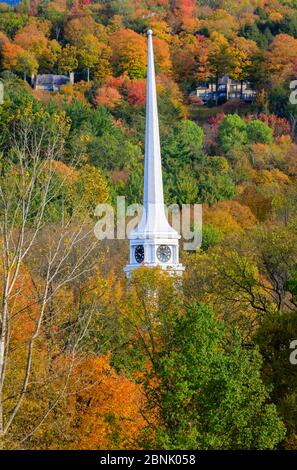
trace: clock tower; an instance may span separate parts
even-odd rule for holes
[[[182,275],[184,268],[179,262],[179,241],[180,235],[170,225],[165,214],[162,175],[160,144],[156,89],[152,35],[152,31],[148,30],[148,57],[147,80],[146,103],[146,126],[145,149],[144,189],[143,213],[139,225],[129,234],[130,246],[130,263],[124,268],[128,279],[133,270],[138,268],[142,265],[153,267],[159,266],[171,274]]]

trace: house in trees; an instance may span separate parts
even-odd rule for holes
[[[219,102],[223,102],[236,99],[241,100],[247,102],[254,102],[256,98],[256,91],[252,88],[250,83],[245,81],[239,81],[231,79],[229,76],[226,75],[219,79],[218,90],[216,89],[216,85],[212,83],[208,83],[203,86],[199,86],[194,93],[194,96],[198,98],[205,104],[211,101],[218,99]]]
[[[38,90],[51,91],[58,91],[61,87],[62,86],[69,83],[73,84],[74,82],[74,74],[70,72],[69,76],[65,75],[45,74],[39,74],[35,77],[33,81],[33,85],[34,89]]]
[[[197,87],[196,90],[190,96],[193,98],[197,98],[205,104],[215,99],[216,85],[211,83],[205,83],[207,84]]]

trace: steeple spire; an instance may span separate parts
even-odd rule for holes
[[[145,150],[145,169],[144,192],[144,206],[148,209],[149,203],[154,204],[158,203],[164,205],[161,160],[158,114],[157,103],[154,58],[152,38],[152,32],[150,29],[147,33],[148,37],[148,54],[147,77],[146,111],[146,127]]]
[[[162,172],[160,144],[158,112],[157,103],[154,57],[152,37],[152,30],[147,30],[148,40],[148,54],[147,77],[146,110],[146,121],[145,154],[144,186],[143,217],[137,230],[137,236],[141,232],[147,235],[154,234],[166,237],[176,237],[178,234],[169,224],[166,217],[164,207],[164,202]]]
[[[158,114],[157,104],[156,87],[155,73],[152,38],[152,30],[147,31],[148,37],[148,57],[147,84],[146,107],[146,127],[145,150],[145,169],[144,192],[144,207],[149,211],[150,204],[161,204],[164,212],[164,204],[161,160]]]
[[[146,125],[145,148],[144,189],[143,214],[140,222],[137,228],[132,231],[129,236],[130,242],[130,264],[125,267],[128,278],[131,271],[143,264],[153,267],[158,265],[165,269],[175,273],[181,273],[184,269],[178,260],[178,240],[180,236],[169,224],[165,214],[163,188],[160,143],[155,74],[152,31],[147,30],[148,42],[147,88],[146,101]]]

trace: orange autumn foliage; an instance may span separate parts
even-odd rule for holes
[[[147,49],[146,38],[143,36],[130,29],[123,29],[115,32],[110,35],[110,44],[112,51],[113,64],[114,66],[116,75],[125,75],[132,79],[135,78],[144,78],[146,73],[147,55]]]
[[[203,210],[205,223],[211,224],[219,229],[223,234],[238,233],[242,233],[256,224],[256,218],[249,207],[233,200],[220,202],[211,207],[204,207]]]
[[[105,106],[109,109],[113,109],[119,102],[121,100],[121,96],[117,89],[112,87],[104,86],[99,88],[97,94],[96,98],[96,102],[97,106]]]
[[[38,53],[42,50],[47,47],[49,30],[49,24],[45,23],[38,22],[35,18],[31,18],[28,23],[28,24],[18,31],[14,39],[14,43],[24,48]]]
[[[201,35],[187,35],[189,36],[174,37],[172,43],[172,52],[173,72],[177,81],[181,82],[185,80],[192,81],[199,80],[204,81],[208,78],[209,72],[207,67],[208,55],[208,44],[206,38]]]
[[[3,56],[2,63],[4,68],[9,70],[14,68],[16,66],[19,55],[23,52],[23,48],[20,46],[16,44],[12,44],[8,42],[4,42],[2,46],[2,58]]]
[[[93,34],[96,29],[96,24],[93,18],[88,14],[81,14],[77,15],[69,16],[65,24],[64,33],[65,39],[73,44],[78,44],[81,38],[88,33]]]
[[[269,74],[270,81],[275,85],[288,78],[292,73],[293,67],[296,59],[297,53],[297,40],[291,36],[287,34],[279,34],[275,36],[268,49],[265,55],[266,69]]]
[[[120,93],[122,92],[122,89],[126,80],[124,76],[115,77],[111,76],[108,76],[104,81],[104,86],[114,88]]]
[[[36,289],[37,287],[34,283],[29,270],[24,264],[20,266],[19,274],[16,279],[9,303],[9,310],[11,321],[11,335],[12,343],[16,344],[20,344],[29,340],[33,333],[39,316],[39,310],[37,300],[37,293]]]
[[[175,27],[177,30],[181,29],[188,32],[193,32],[198,29],[199,21],[196,17],[196,13],[197,5],[195,0],[176,0],[174,3],[174,7],[173,11]]]
[[[90,84],[87,82],[81,81],[77,84],[72,85],[70,82],[60,87],[60,91],[67,100],[67,102],[71,103],[73,99],[74,100],[78,100],[82,102],[87,104],[87,101],[85,97],[85,93],[90,89]]]
[[[43,166],[44,170],[47,171],[51,170],[52,171],[58,174],[68,181],[70,183],[76,182],[79,177],[79,172],[74,168],[58,160],[50,160],[52,161],[45,160]]]
[[[138,449],[137,438],[147,423],[141,414],[141,410],[144,404],[144,397],[141,387],[123,375],[117,374],[110,365],[108,357],[98,356],[88,356],[76,369],[77,382],[73,387],[77,387],[76,396],[72,395],[72,400],[75,400],[77,430],[76,434],[77,438],[73,447],[83,449],[134,449]]]
[[[265,185],[275,184],[280,186],[285,185],[291,184],[292,183],[289,177],[284,173],[280,170],[276,168],[271,169],[273,170],[261,170],[257,171],[253,170],[251,172],[252,181],[258,185],[267,186]]]
[[[146,83],[145,79],[136,79],[138,80],[129,81],[126,86],[127,92],[127,101],[128,101],[130,105],[139,106],[143,106],[145,105],[146,95]]]
[[[240,199],[245,205],[249,207],[251,211],[259,221],[263,221],[267,219],[270,215],[272,210],[272,202],[271,198],[264,194],[258,191],[256,187],[250,185],[245,188],[243,193],[241,194]]]
[[[39,278],[31,274],[29,267],[23,263],[20,266],[8,303],[8,309],[10,321],[10,335],[12,344],[16,345],[23,346],[31,339],[34,332],[41,313],[42,305],[41,301],[44,285],[42,278]],[[56,295],[52,302],[53,306],[58,304],[60,313],[62,311],[61,322],[64,318],[64,313],[73,302],[73,297],[72,292],[63,287]],[[0,289],[3,290],[3,269],[0,263]],[[44,331],[41,329],[39,337],[43,338]],[[41,340],[40,346],[45,347]]]
[[[154,37],[154,52],[156,68],[157,72],[162,72],[166,73],[170,75],[172,70],[172,64],[171,60],[169,47],[167,43],[163,40],[157,37]]]
[[[67,8],[67,0],[53,0],[48,3],[48,5],[47,5],[49,10],[56,10],[62,12],[64,12]]]
[[[168,24],[163,19],[157,18],[154,16],[150,17],[152,18],[148,18],[148,22],[150,29],[152,29],[154,33],[154,38],[159,38],[168,43],[171,41],[170,28]]]

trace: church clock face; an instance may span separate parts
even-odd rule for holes
[[[144,246],[142,245],[137,245],[135,248],[135,258],[136,262],[140,264],[141,263],[144,261]]]
[[[168,262],[171,257],[171,248],[167,245],[160,245],[157,250],[157,257],[160,262],[164,263]]]

